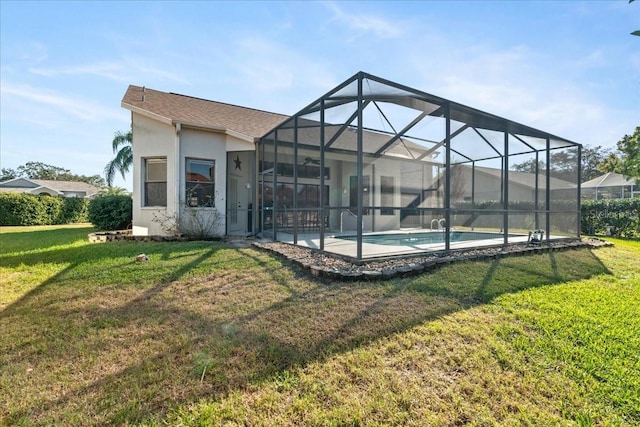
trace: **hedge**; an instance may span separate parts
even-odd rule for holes
[[[614,226],[613,233],[618,236],[629,237],[640,237],[640,198],[634,198],[632,199],[592,200],[582,201],[581,227],[583,234],[606,234],[606,226]]]
[[[64,224],[88,221],[88,208],[89,200],[81,198],[69,198],[45,195],[35,195],[23,193],[0,193],[0,225],[9,226],[20,226]]]
[[[104,230],[118,230],[130,228],[132,221],[132,200],[130,196],[118,195],[107,195],[97,197],[90,202],[89,207],[89,220],[97,229]]]
[[[107,230],[124,229],[130,227],[132,214],[132,202],[130,196],[102,196],[91,200],[80,198],[68,198],[44,195],[34,195],[22,193],[0,193],[0,225],[12,226],[51,225],[91,221],[96,228]],[[581,228],[582,234],[606,234],[606,226],[612,226],[617,236],[640,238],[640,198],[633,199],[587,200],[582,202]],[[475,208],[494,208],[497,202],[485,202]],[[515,209],[529,209],[533,206],[526,206],[524,202],[521,206],[509,206]],[[461,209],[468,208],[463,203],[456,207]]]

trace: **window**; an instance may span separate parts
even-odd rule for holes
[[[144,190],[144,206],[167,206],[167,163],[166,158],[155,158],[153,159],[145,159],[144,162],[145,175]]]
[[[394,177],[390,176],[381,176],[381,185],[380,189],[381,195],[380,194],[382,210],[380,211],[381,215],[394,215],[394,209],[390,208],[390,207],[394,206],[394,194],[395,188],[394,181]]]
[[[211,160],[192,159],[186,158],[185,178],[186,186],[185,190],[186,204],[192,207],[215,207],[215,161]]]
[[[324,186],[324,199],[325,199],[323,204],[320,203],[320,186],[311,184],[299,184],[297,192],[297,204],[298,208],[319,208],[325,206],[329,204],[329,186]]]
[[[320,168],[315,161],[308,162],[306,160],[297,166],[297,174],[298,178],[320,179]],[[290,163],[278,163],[277,171],[277,175],[283,177],[294,177],[294,165]],[[273,168],[273,162],[260,161],[260,170],[263,171]],[[330,167],[324,167],[324,179],[330,179]]]
[[[350,176],[350,185],[349,202],[349,206],[351,210],[354,214],[357,213],[358,194],[357,187],[357,176]],[[363,184],[363,203],[362,201],[363,209],[363,215],[368,215],[369,213],[368,209],[367,209],[370,205],[370,180],[369,176],[362,176]]]

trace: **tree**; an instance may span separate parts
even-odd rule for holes
[[[18,177],[18,173],[15,169],[7,168],[2,168],[0,172],[0,182],[16,178]]]
[[[18,176],[30,179],[55,180],[68,180],[60,178],[60,176],[71,174],[70,170],[40,162],[28,162],[24,165],[22,165],[17,168]]]
[[[129,192],[124,188],[116,186],[108,186],[101,189],[101,190],[99,194],[101,196],[108,196],[117,195],[115,196],[129,195]]]
[[[536,173],[536,163],[535,159],[531,159],[520,163],[511,165],[511,168],[516,171],[530,173]],[[545,167],[545,163],[542,161],[538,161],[538,170],[543,171]]]
[[[582,152],[581,166],[582,168],[582,181],[584,182],[595,178],[601,175],[600,165],[613,154],[610,149],[604,149],[600,146],[591,147],[587,146],[584,146]]]
[[[23,165],[19,166],[15,169],[11,169],[3,168],[0,178],[0,181],[16,178],[20,178],[63,181],[75,181],[84,182],[100,188],[105,186],[105,180],[99,175],[86,176],[74,174],[69,170],[64,168],[51,165],[40,162],[28,162]]]
[[[112,143],[113,152],[116,154],[114,159],[109,162],[105,167],[104,172],[107,183],[110,187],[113,183],[116,172],[120,172],[124,180],[125,176],[125,173],[129,171],[133,162],[132,141],[132,132],[131,130],[125,133],[119,131],[115,133]]]
[[[554,150],[550,153],[551,175],[557,178],[572,181],[576,176],[576,160],[577,150],[563,151]],[[582,182],[587,181],[600,175],[600,171],[598,167],[610,153],[610,149],[604,149],[600,146],[591,147],[584,146],[582,152],[581,164],[582,172]],[[512,165],[512,169],[523,172],[535,173],[536,169],[536,162],[534,158],[521,163]],[[538,161],[538,171],[544,171],[546,166],[545,161]]]
[[[610,153],[603,161],[599,163],[597,167],[600,172],[604,174],[612,172],[615,173],[620,173],[621,159],[616,153]]]
[[[102,188],[106,186],[106,182],[105,182],[104,178],[99,175],[86,176],[84,175],[68,174],[70,175],[62,175],[64,178],[64,180],[71,181],[76,181],[85,182],[99,188]],[[57,179],[61,180],[62,178]]]
[[[617,149],[622,155],[620,161],[620,173],[626,176],[638,179],[640,179],[640,126],[638,126],[632,135],[625,135],[617,144]]]

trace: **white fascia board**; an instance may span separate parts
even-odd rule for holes
[[[149,111],[123,102],[120,107],[122,107],[136,113],[147,117],[161,122],[170,125],[174,124],[171,119],[166,117]]]
[[[229,135],[237,138],[247,142],[254,143],[254,138],[242,133],[227,129],[226,133]]]
[[[210,126],[182,121],[178,121],[174,120],[171,124],[177,127],[188,128],[192,129],[197,130],[211,131],[219,133],[226,133],[226,128],[219,126]]]

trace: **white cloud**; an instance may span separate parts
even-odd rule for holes
[[[108,119],[121,119],[121,113],[115,109],[106,108],[95,102],[82,98],[63,95],[58,92],[46,89],[36,88],[29,85],[21,84],[14,84],[3,81],[0,85],[0,91],[5,108],[10,105],[13,98],[35,104],[35,108],[44,106],[55,109],[51,113],[62,113],[84,121],[96,122]]]
[[[125,68],[123,65],[114,63],[108,63],[101,63],[82,65],[70,66],[54,68],[29,68],[28,71],[35,74],[47,77],[52,77],[60,75],[70,75],[74,76],[81,75],[92,75],[118,81],[128,81],[128,77],[124,74]]]
[[[32,42],[24,46],[20,49],[19,58],[21,60],[28,63],[40,63],[44,61],[48,58],[48,51],[47,47],[43,44],[39,42]]]
[[[46,60],[49,56],[47,46],[41,42],[31,41],[26,41],[4,46],[3,47],[3,67],[8,64],[11,66],[19,66],[39,64]]]
[[[50,68],[38,67],[32,67],[28,69],[29,72],[35,74],[47,77],[53,77],[62,75],[75,76],[86,75],[100,77],[119,82],[130,82],[136,79],[153,77],[163,81],[169,81],[184,84],[188,84],[187,80],[173,73],[166,71],[166,69],[149,65],[139,60],[124,60],[121,62],[100,62],[92,64],[76,65]]]
[[[313,56],[298,52],[286,45],[275,42],[266,38],[253,36],[241,39],[232,47],[233,52],[231,62],[240,75],[245,85],[262,92],[274,92],[280,95],[296,86],[298,91],[302,88],[309,89],[318,94],[318,90],[329,90],[335,83],[335,79],[326,62],[319,60]]]
[[[607,59],[604,53],[601,49],[597,49],[590,52],[586,55],[578,58],[574,65],[578,67],[589,67],[605,65],[607,61]]]
[[[402,27],[402,23],[391,22],[377,16],[367,14],[355,13],[349,13],[345,11],[333,1],[329,1],[324,3],[328,9],[332,12],[332,16],[331,21],[336,22],[353,32],[354,39],[366,34],[371,33],[378,37],[387,39],[400,37],[403,33]]]
[[[185,84],[190,84],[189,80],[179,76],[176,74],[157,67],[149,66],[141,64],[137,64],[137,66],[135,69],[136,73],[141,75],[146,76],[150,75],[155,77],[162,81],[168,81],[176,83]]]
[[[505,48],[486,43],[469,46],[458,44],[454,41],[440,40],[429,51],[429,55],[419,52],[409,52],[407,57],[415,73],[413,85],[430,93],[522,123],[583,144],[592,145],[612,146],[621,137],[626,125],[631,130],[635,111],[617,111],[622,109],[604,102],[597,92],[589,89],[594,83],[588,78],[590,68],[602,66],[604,52],[595,49],[580,57],[559,57],[548,51],[538,51],[526,46],[516,45]]]

